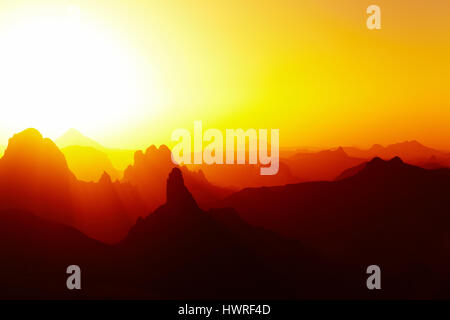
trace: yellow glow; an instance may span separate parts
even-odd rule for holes
[[[65,5],[47,10],[24,10],[12,17],[11,22],[0,30],[0,79],[2,115],[0,125],[16,132],[28,127],[35,127],[48,136],[55,137],[69,128],[74,127],[91,133],[104,127],[113,130],[114,124],[124,121],[143,108],[143,84],[138,65],[139,61],[131,54],[129,49],[112,36],[108,31],[93,23],[84,20],[80,8],[75,5]],[[145,90],[151,90],[151,86],[147,86]],[[154,92],[153,99],[158,94]]]
[[[206,129],[249,128],[280,129],[280,146],[335,147],[341,145],[369,146],[374,143],[386,144],[415,139],[434,148],[450,149],[450,92],[448,88],[450,81],[450,0],[376,0],[382,11],[382,30],[368,31],[366,24],[368,0],[104,0],[0,0],[0,145],[7,145],[7,139],[22,128],[34,126],[52,139],[73,127],[105,146],[128,149],[145,148],[152,144],[170,144],[171,133],[178,128],[192,129],[194,120],[202,120]]]

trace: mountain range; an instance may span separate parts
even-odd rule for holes
[[[134,164],[129,166],[123,181],[113,181],[108,173],[104,172],[98,182],[87,182],[79,180],[71,171],[64,155],[52,141],[43,137],[37,130],[29,129],[13,136],[10,140],[4,155],[0,160],[0,208],[13,208],[32,212],[39,216],[75,227],[96,239],[109,243],[121,241],[137,218],[144,216],[165,202],[164,182],[171,169],[177,167],[171,162],[170,152],[165,146],[157,150],[154,146],[149,148],[147,153],[136,152]],[[201,203],[205,204],[226,196],[231,191],[210,185],[200,172],[190,172],[187,168],[183,168],[188,180],[188,185],[197,193]]]
[[[342,147],[335,150],[327,150],[311,153],[304,152],[295,154],[286,160],[288,166],[291,168],[292,174],[298,177],[302,181],[332,180],[338,176],[342,171],[349,168],[365,162],[365,158],[357,158],[349,156]]]
[[[110,148],[105,147],[91,138],[87,137],[77,130],[72,128],[55,140],[55,144],[63,151],[69,163],[73,164],[72,168],[79,179],[87,181],[97,181],[98,177],[98,171],[108,171],[112,165],[119,175],[119,177],[125,168],[132,163],[133,157],[135,151],[133,150]],[[86,163],[90,162],[96,171],[93,175],[86,176]],[[82,156],[77,153],[74,149],[82,152]],[[96,160],[100,158],[100,161]]]
[[[343,281],[316,272],[331,266],[324,260],[295,242],[266,231],[252,227],[242,221],[234,209],[217,209],[206,211],[201,210],[185,185],[181,169],[173,168],[167,180],[166,202],[147,217],[137,221],[124,240],[116,245],[106,245],[90,239],[75,229],[37,217],[31,213],[15,210],[0,211],[0,249],[4,261],[0,266],[1,298],[151,298],[155,299],[180,298],[285,298],[322,296],[320,289],[335,281]],[[65,268],[76,262],[83,270],[83,288],[81,292],[66,290],[62,284]],[[333,287],[324,295],[332,297],[336,293]]]
[[[386,161],[377,157],[353,170],[337,181],[311,182],[266,188],[248,188],[234,194],[218,204],[219,207],[227,206],[235,208],[242,218],[251,225],[273,231],[281,235],[298,241],[335,261],[351,266],[376,264],[383,267],[383,274],[390,282],[389,287],[383,289],[386,297],[403,295],[409,290],[411,295],[430,298],[442,293],[442,284],[447,282],[450,258],[449,245],[450,202],[448,197],[450,190],[450,169],[428,170],[404,163],[399,157]]]
[[[450,218],[449,214],[450,168],[427,169],[406,163],[399,156],[386,160],[379,157],[366,160],[349,156],[344,148],[308,154],[294,154],[286,163],[297,161],[324,178],[319,181],[285,183],[277,186],[258,186],[236,190],[212,184],[203,172],[173,165],[170,150],[165,146],[150,146],[147,150],[135,152],[133,161],[125,170],[122,179],[115,181],[105,171],[96,182],[81,181],[72,172],[63,152],[49,139],[44,138],[37,130],[29,129],[12,136],[0,164],[0,285],[2,298],[134,298],[155,299],[274,298],[295,299],[336,298],[385,299],[450,298]],[[83,271],[83,290],[68,291],[64,285],[67,265],[79,264]],[[365,285],[367,265],[378,264],[382,271],[383,290],[369,291]],[[328,165],[333,169],[320,170]]]
[[[311,148],[302,150],[298,149],[283,149],[280,154],[280,168],[278,174],[273,176],[260,176],[260,165],[244,165],[236,166],[187,165],[191,171],[201,171],[208,181],[217,186],[234,190],[250,187],[273,186],[299,182],[324,180],[329,181],[336,179],[343,171],[376,157],[386,160],[399,156],[406,162],[421,167],[430,169],[450,167],[450,153],[427,147],[414,140],[389,145],[385,147],[377,144],[368,149],[362,149],[355,147],[339,147],[335,149],[321,150]],[[67,160],[69,167],[79,180],[90,182],[98,180],[106,171],[113,181],[122,179],[125,171],[129,165],[133,164],[134,155],[137,151],[107,148],[85,136],[75,129],[71,129],[54,141],[60,147]]]
[[[449,166],[450,153],[441,151],[427,147],[415,140],[410,141],[406,141],[399,143],[391,144],[384,147],[378,144],[373,145],[372,147],[366,150],[360,149],[353,147],[343,147],[343,149],[349,156],[367,159],[371,159],[375,157],[379,157],[386,160],[397,156],[409,163],[416,164],[420,162],[426,161],[431,158],[440,159],[443,161],[445,166]]]

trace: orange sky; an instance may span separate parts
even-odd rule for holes
[[[0,108],[0,145],[6,145],[8,136],[31,125],[53,139],[72,127],[110,147],[142,148],[151,144],[169,143],[172,130],[182,127],[193,130],[193,120],[202,120],[205,128],[280,128],[280,146],[319,146],[386,144],[406,140],[416,139],[429,146],[450,150],[450,60],[450,1],[378,0],[373,1],[351,0],[210,1],[206,0],[123,1],[111,0],[84,1],[54,0],[2,0],[0,6],[0,67],[7,72],[0,72]],[[382,9],[382,30],[370,31],[366,28],[366,7],[377,3]]]

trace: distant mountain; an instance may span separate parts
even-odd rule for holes
[[[294,147],[286,148],[280,147],[279,154],[280,152],[280,158],[289,158],[297,154],[302,153],[314,153],[324,150],[320,148],[308,146],[309,147]]]
[[[105,148],[101,144],[83,135],[82,133],[75,129],[71,128],[65,133],[61,136],[55,140],[55,144],[60,148],[64,148],[70,146],[76,146],[91,147],[99,150],[103,150]]]
[[[227,165],[226,164],[220,165],[210,165],[206,164],[198,165],[190,165],[188,166],[194,170],[201,170],[204,174],[207,180],[216,185],[234,190],[238,190],[247,187],[253,187],[270,186],[283,185],[291,183],[299,182],[299,179],[292,174],[290,168],[283,159],[279,164],[279,170],[277,174],[273,175],[261,175],[261,169],[262,165],[257,164]]]
[[[73,199],[71,195],[71,188],[76,182],[76,178],[69,169],[63,154],[50,139],[44,139],[36,129],[28,129],[13,136],[10,140],[4,155],[0,160],[0,208],[17,208],[28,211],[42,213],[45,217],[55,221],[71,224],[75,223],[75,214],[71,205]]]
[[[448,278],[450,267],[450,255],[448,249],[450,229],[450,204],[448,196],[450,189],[450,169],[428,170],[406,164],[399,157],[386,161],[375,157],[354,174],[339,181],[327,182],[310,182],[285,186],[265,188],[249,188],[236,193],[217,205],[221,207],[228,206],[235,208],[241,217],[252,225],[276,232],[284,236],[297,239],[303,244],[336,261],[363,270],[365,265],[376,264],[381,266],[383,276],[390,285],[383,288],[383,297],[419,297],[450,296]]]
[[[85,136],[77,130],[72,128],[60,137],[55,140],[56,145],[60,148],[63,149],[76,146],[81,147],[87,147],[91,148],[89,155],[95,158],[100,157],[99,152],[102,152],[107,155],[113,166],[115,168],[120,171],[124,171],[126,167],[132,163],[134,150],[107,148],[103,146],[94,140]],[[86,176],[84,166],[81,167],[75,166],[75,161],[70,160],[73,169],[77,176],[82,177]],[[102,170],[106,171],[114,178],[116,174],[109,170]],[[94,153],[91,149],[99,151]],[[88,151],[90,149],[84,149],[84,151]],[[70,155],[74,155],[71,152]]]
[[[286,160],[287,163],[292,173],[303,181],[307,181],[334,180],[343,170],[360,164],[365,161],[364,159],[351,157],[347,155],[343,148],[340,147],[335,150],[327,150],[311,153],[298,153]]]
[[[357,174],[367,167],[367,165],[371,165],[369,164],[375,162],[382,160],[381,158],[377,157],[376,157],[369,162],[365,162],[357,166],[344,170],[335,180],[337,181],[345,179],[353,176]],[[447,168],[446,166],[441,163],[438,162],[435,156],[433,156],[427,161],[420,162],[416,165],[421,168],[433,170],[434,169],[443,169]],[[388,163],[395,163],[395,162],[400,160],[400,158],[399,157],[395,157]]]
[[[323,219],[331,219],[329,224],[324,224],[318,229],[311,228],[309,232],[315,230],[320,233],[325,227],[336,228],[338,224],[332,226],[331,221],[350,222],[342,218],[347,215],[355,215],[358,220],[373,212],[374,206],[388,206],[389,200],[408,201],[413,202],[430,200],[425,196],[441,197],[439,203],[429,203],[434,208],[441,204],[444,209],[448,204],[446,198],[450,181],[450,169],[429,170],[407,164],[397,157],[387,161],[377,158],[358,166],[359,170],[338,181],[325,182],[309,182],[276,187],[260,188],[248,188],[233,194],[222,202],[219,206],[230,206],[237,209],[245,219],[253,224],[282,232],[290,236],[301,236],[299,228],[308,230],[307,222],[327,222]],[[409,214],[409,210],[419,209],[419,207],[411,208],[407,201],[401,214]],[[394,208],[387,207],[383,212],[383,216]],[[423,192],[421,197],[415,199],[412,195]],[[291,223],[290,219],[294,219],[297,223]],[[294,234],[289,233],[292,227]]]
[[[110,176],[113,181],[117,180],[121,178],[121,174],[113,165],[107,155],[107,154],[95,148],[82,146],[73,145],[61,149],[67,161],[69,168],[76,175],[79,180],[88,181],[98,181],[105,171]]]
[[[450,155],[446,155],[448,156],[441,156],[439,160],[436,156],[431,156],[429,159],[417,162],[416,165],[427,169],[429,169],[450,168]]]
[[[336,298],[383,299],[450,298],[449,209],[450,169],[428,170],[405,164],[399,157],[386,161],[375,157],[353,176],[334,182],[311,182],[274,187],[248,188],[229,196],[219,204],[238,208],[201,209],[185,183],[183,170],[174,166],[166,179],[164,204],[144,218],[139,218],[122,241],[115,245],[105,245],[88,237],[71,227],[39,217],[23,210],[9,209],[0,210],[0,251],[2,255],[0,266],[0,297],[6,299],[28,298],[33,299],[59,298],[196,299],[322,299]],[[111,202],[112,208],[122,205],[109,195],[121,184],[112,182],[105,173],[98,183],[79,183],[77,190],[86,193],[75,197],[75,201],[94,199],[97,206],[87,215],[103,212],[103,206]],[[49,140],[42,139],[36,131],[26,131],[11,141],[5,166],[9,165],[20,140],[36,139],[33,150],[55,150]],[[74,263],[82,268],[82,291],[66,290],[66,267]],[[377,264],[381,267],[382,290],[369,291],[365,286],[367,265]],[[98,224],[109,224],[115,215],[95,215]],[[45,164],[23,161],[31,168],[45,168]],[[37,180],[37,197],[43,183]],[[27,155],[34,159],[37,155],[26,150]],[[27,202],[29,195],[22,193],[23,200]],[[52,160],[51,165],[62,164],[57,160]]]
[[[441,151],[440,151],[427,147],[423,145],[417,141],[413,140],[389,145],[385,147],[378,144],[373,145],[370,149],[366,150],[362,150],[354,147],[344,147],[343,150],[351,156],[368,159],[375,157],[379,157],[383,159],[390,159],[397,156],[408,162],[415,162],[430,158],[430,157],[434,156],[436,157],[445,154]]]
[[[63,154],[50,139],[44,139],[36,129],[29,129],[12,137],[4,156],[0,161],[0,208],[15,208],[35,213],[38,216],[75,227],[96,239],[109,243],[117,242],[124,238],[138,217],[143,217],[165,202],[165,181],[168,174],[176,166],[172,163],[170,150],[163,145],[158,149],[152,145],[145,153],[140,151],[136,152],[135,163],[126,170],[122,181],[112,182],[117,175],[107,160],[98,150],[87,147],[72,146],[65,149],[69,156],[69,165]],[[214,186],[208,182],[202,172],[193,172],[183,167],[186,183],[197,198],[201,206],[206,208],[210,204],[231,194],[231,190]],[[86,182],[78,180],[68,166],[77,165],[79,174],[84,172],[80,169],[85,168],[87,177],[95,174],[98,182]]]
[[[0,209],[8,210],[12,208],[33,213],[40,217],[75,227],[92,237],[110,243],[119,241],[125,236],[129,228],[139,216],[143,216],[148,213],[148,209],[140,198],[136,189],[127,183],[112,183],[109,176],[98,183],[90,183],[79,181],[70,170],[64,155],[50,139],[44,138],[36,129],[28,129],[13,136],[9,141],[4,157],[0,159]]]
[[[336,177],[335,181],[343,180],[344,179],[351,177],[357,174],[365,168],[368,163],[369,162],[364,162],[354,167],[349,168],[343,171],[340,175]]]
[[[152,210],[163,204],[166,200],[165,184],[166,178],[173,168],[179,167],[172,162],[171,151],[167,146],[162,145],[158,148],[152,144],[145,152],[137,151],[134,156],[134,163],[127,168],[124,173],[123,181],[129,183],[137,188],[141,197]],[[228,189],[215,186],[208,181],[202,171],[191,171],[186,167],[180,167],[184,175],[187,187],[191,190],[201,207],[206,208],[210,204],[232,193],[232,191]]]

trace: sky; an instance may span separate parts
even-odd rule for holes
[[[124,1],[112,0],[80,1],[58,0],[1,0],[0,5],[0,145],[5,145],[12,134],[29,127],[34,127],[53,140],[71,127],[107,146],[122,148],[144,148],[152,144],[170,143],[171,132],[179,128],[193,129],[194,120],[202,120],[204,128],[232,129],[236,128],[279,129],[281,147],[305,146],[328,147],[351,145],[366,147],[375,143],[386,144],[409,140],[417,140],[432,147],[450,150],[450,40],[450,2],[445,0],[340,0],[246,0],[200,0]],[[366,9],[371,3],[381,7],[381,30],[368,30]]]

